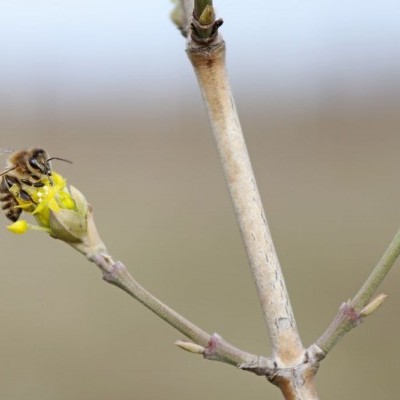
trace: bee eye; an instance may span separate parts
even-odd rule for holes
[[[30,158],[29,161],[29,163],[31,167],[40,171],[42,171],[42,167],[41,166],[35,158]]]

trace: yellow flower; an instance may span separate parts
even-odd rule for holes
[[[72,186],[68,188],[66,184],[66,180],[60,175],[53,171],[52,176],[52,185],[48,179],[43,179],[44,186],[37,188],[33,186],[24,185],[23,190],[29,194],[30,200],[24,200],[20,195],[21,188],[17,185],[13,185],[9,191],[17,201],[20,208],[25,212],[32,215],[35,219],[38,225],[31,225],[26,221],[21,219],[7,227],[11,232],[18,234],[22,234],[29,230],[38,230],[45,231],[52,237],[63,241],[82,253],[91,261],[97,255],[106,251],[105,247],[98,234],[93,218],[92,210],[82,193]],[[28,198],[25,194],[24,198]]]
[[[44,187],[38,188],[33,188],[29,193],[32,199],[37,204],[32,213],[39,225],[46,227],[49,227],[50,223],[50,212],[52,211],[57,213],[62,209],[74,209],[75,203],[68,190],[66,185],[66,181],[62,176],[55,172],[52,173],[53,183],[51,186],[49,181],[47,181]]]
[[[13,185],[9,190],[18,202],[18,206],[25,212],[32,214],[39,226],[29,225],[25,220],[20,220],[8,227],[11,232],[20,234],[25,233],[28,229],[43,230],[49,233],[52,237],[60,238],[67,241],[78,240],[76,236],[82,233],[86,225],[86,216],[88,207],[85,199],[82,194],[74,188],[68,189],[66,184],[66,180],[59,174],[53,171],[52,176],[52,185],[48,179],[43,179],[44,186],[37,188],[33,186],[24,185],[24,189],[29,195],[31,200],[25,200],[19,195],[21,188],[17,185]]]

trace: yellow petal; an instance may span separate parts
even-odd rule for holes
[[[7,229],[14,233],[18,234],[22,234],[26,232],[29,228],[29,225],[26,220],[19,220],[10,225],[6,227],[8,228]]]
[[[48,208],[53,211],[55,212],[59,212],[60,210],[60,208],[57,202],[54,198],[50,198],[52,199],[49,199],[48,204]]]

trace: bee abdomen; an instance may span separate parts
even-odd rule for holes
[[[11,193],[7,192],[8,193],[0,193],[0,201],[3,202],[7,201],[12,199],[13,197]]]
[[[15,203],[11,201],[6,202],[8,203],[3,204],[2,209],[5,210],[10,209],[15,206]]]
[[[18,207],[18,203],[17,201],[12,195],[8,194],[1,199],[2,204],[3,202],[2,208],[7,218],[14,222],[17,221],[22,212],[22,209]],[[7,196],[7,199],[3,198]]]
[[[2,204],[2,208],[7,218],[14,222],[18,220],[22,212],[22,209],[18,207],[18,201],[14,197],[9,191],[9,187],[16,182],[19,182],[15,178],[11,178],[7,175],[1,180],[0,187],[0,201]]]
[[[17,208],[13,206],[6,212],[5,213],[6,217],[11,220],[11,221],[16,222],[20,216],[22,212],[22,210],[21,208]]]

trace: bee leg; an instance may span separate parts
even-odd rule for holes
[[[38,187],[43,187],[46,185],[42,182],[37,182],[33,184],[33,187],[40,188]]]
[[[23,200],[32,202],[33,204],[37,204],[36,203],[29,194],[25,190],[21,189],[19,192],[19,197]]]
[[[37,188],[42,187],[46,186],[45,185],[44,183],[40,181],[38,182],[32,183],[34,182],[32,182],[27,179],[21,179],[21,182],[27,185],[32,187],[32,186]]]
[[[5,174],[4,181],[6,184],[8,189],[10,189],[14,184],[19,185],[19,181],[15,178],[11,176]]]

